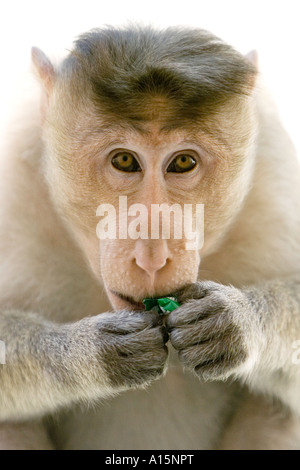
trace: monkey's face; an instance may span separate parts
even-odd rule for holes
[[[73,50],[57,70],[40,50],[34,49],[33,60],[47,95],[42,111],[45,120],[46,172],[54,201],[79,242],[96,276],[103,280],[114,307],[140,307],[139,303],[144,297],[165,295],[196,280],[201,258],[214,251],[225,236],[240,209],[248,190],[253,165],[252,138],[254,132],[251,99],[256,70],[243,56],[208,32],[172,28],[155,32],[150,28],[133,28],[125,29],[110,29],[91,31],[77,40]],[[191,249],[189,239],[197,227],[200,244]],[[197,219],[197,204],[204,208],[204,218]],[[167,208],[158,219],[154,209],[158,206]],[[107,211],[106,228],[100,224]]]
[[[110,124],[82,110],[67,123],[60,123],[58,116],[64,115],[62,110],[55,114],[55,127],[50,125],[46,130],[48,136],[47,175],[55,202],[78,240],[96,276],[103,280],[109,297],[115,308],[140,308],[140,302],[144,297],[166,295],[197,279],[201,257],[213,251],[224,237],[240,208],[247,191],[253,162],[251,154],[252,117],[251,106],[245,100],[231,105],[221,113],[216,114],[205,126],[193,125],[175,130],[165,128],[160,120],[132,126],[121,123]],[[200,233],[200,246],[189,245],[191,234],[188,229],[195,230],[197,220]],[[199,208],[204,210],[204,218],[196,219]],[[161,215],[157,216],[158,205],[162,210]]]

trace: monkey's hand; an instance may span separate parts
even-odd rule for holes
[[[171,343],[178,352],[182,364],[195,372],[203,380],[225,379],[242,368],[246,370],[249,365],[254,365],[257,355],[258,339],[255,335],[255,312],[245,294],[240,290],[233,287],[221,285],[210,281],[194,283],[176,294],[179,302],[184,304],[169,314],[166,323]]]
[[[110,396],[133,387],[142,387],[161,376],[166,369],[167,350],[165,343],[167,339],[160,315],[154,312],[134,312],[124,311],[103,313],[96,316],[86,317],[73,323],[60,324],[43,319],[39,314],[7,311],[0,314],[0,337],[6,344],[6,364],[0,367],[1,392],[0,397],[0,420],[30,418],[40,416],[80,401],[89,402]]]
[[[143,386],[160,377],[165,371],[168,351],[165,345],[168,338],[160,316],[154,312],[132,312],[124,310],[115,312],[101,314],[95,317],[85,318],[75,324],[77,330],[74,336],[74,344],[77,349],[79,344],[83,346],[83,351],[80,352],[80,360],[86,357],[88,370],[93,370],[97,378],[97,368],[99,374],[98,378],[99,382],[104,381],[105,388],[112,388],[113,392],[119,389],[126,389],[138,386]]]

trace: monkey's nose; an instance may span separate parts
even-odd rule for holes
[[[137,266],[147,273],[150,279],[150,281],[153,285],[157,272],[159,271],[165,266],[170,259],[168,248],[166,240],[156,240],[149,243],[145,240],[139,239],[136,244],[134,254],[134,259]]]

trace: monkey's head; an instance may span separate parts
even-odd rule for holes
[[[33,49],[33,60],[44,87],[44,97],[42,102],[43,132],[45,145],[44,168],[54,202],[80,244],[96,277],[103,280],[113,307],[137,308],[144,297],[165,295],[197,279],[200,259],[215,250],[224,238],[240,210],[249,188],[254,158],[254,136],[255,130],[252,94],[255,78],[255,69],[250,61],[211,34],[201,30],[172,28],[162,31],[136,28],[94,30],[78,38],[72,51],[56,70],[41,50]],[[195,223],[197,205],[204,205],[204,243],[196,249],[187,249],[188,233],[184,224]],[[170,208],[155,220],[157,207]],[[170,233],[163,223],[170,218]],[[103,221],[100,216],[106,216],[106,237]]]

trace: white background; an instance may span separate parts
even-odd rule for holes
[[[0,130],[11,112],[12,104],[26,91],[22,90],[24,71],[30,70],[30,49],[33,44],[40,47],[51,57],[58,56],[71,46],[73,39],[80,33],[92,28],[107,24],[117,25],[132,21],[160,26],[177,25],[190,25],[208,29],[231,44],[244,54],[255,48],[259,54],[260,69],[277,103],[283,122],[293,139],[297,149],[300,149],[299,115],[300,93],[300,0],[294,0],[124,0],[59,0],[10,0],[0,3],[0,55],[1,59],[0,82]]]

